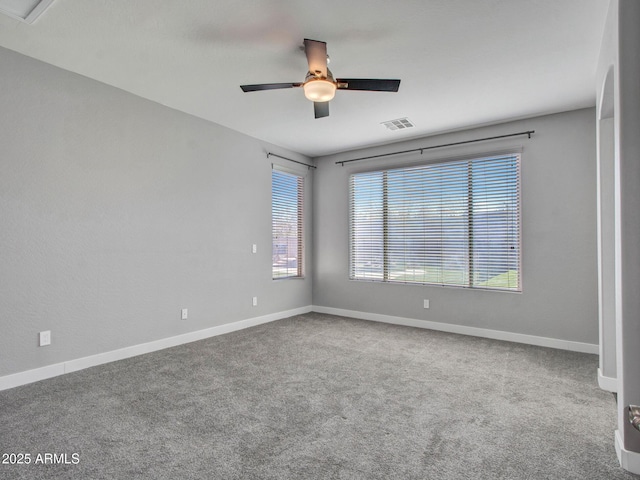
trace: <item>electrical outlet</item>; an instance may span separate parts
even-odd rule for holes
[[[253,306],[257,306],[258,304],[258,297],[253,297]]]
[[[252,244],[252,253],[255,254],[257,253],[257,244]]]
[[[187,308],[183,308],[182,310],[181,308],[181,318],[182,320],[186,320],[188,317],[188,310]]]
[[[430,304],[428,299],[424,299],[423,308],[425,309],[429,309]]]
[[[43,332],[39,332],[39,346],[46,346],[51,344],[51,331],[41,331]]]

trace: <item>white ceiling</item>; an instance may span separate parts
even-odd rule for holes
[[[359,147],[514,119],[595,105],[595,69],[609,0],[322,0],[57,0],[31,25],[0,14],[0,45],[168,106],[313,157]],[[314,120],[313,107],[300,89],[242,93],[239,84],[290,82],[303,82],[307,67],[305,55],[299,48],[304,38],[327,41],[330,67],[336,77],[402,79],[399,93],[338,91],[330,106],[330,117]],[[407,116],[416,127],[395,132],[387,130],[380,122]]]

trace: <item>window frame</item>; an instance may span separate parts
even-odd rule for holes
[[[404,284],[420,286],[437,286],[501,292],[522,293],[522,265],[523,261],[522,244],[522,147],[507,150],[437,158],[399,165],[387,166],[354,171],[348,175],[348,211],[349,259],[348,272],[349,280],[372,282],[386,284]],[[514,230],[504,237],[517,240],[514,265],[517,269],[514,287],[510,285],[511,277],[505,287],[490,285],[487,281],[479,282],[472,276],[475,254],[480,251],[480,247],[473,246],[474,228],[478,228],[477,224],[472,223],[474,212],[470,202],[467,214],[470,223],[466,235],[469,254],[466,260],[466,283],[458,283],[400,280],[390,278],[392,267],[389,258],[394,252],[388,246],[389,229],[386,218],[389,214],[388,195],[383,185],[381,216],[383,234],[382,249],[378,246],[378,252],[382,251],[382,266],[382,273],[369,277],[357,274],[355,261],[354,230],[354,177],[377,174],[388,175],[389,172],[436,167],[450,164],[467,162],[468,163],[503,159],[514,159],[515,163],[512,167],[514,176],[513,187],[515,194],[513,201],[515,206],[514,211],[509,210],[508,215],[513,215],[517,223],[508,226]],[[439,257],[440,267],[444,271],[443,266],[446,260],[441,251]],[[467,195],[472,197],[472,189],[470,185]],[[505,258],[509,258],[508,254],[503,254]]]
[[[277,164],[272,164],[271,183],[271,225],[272,253],[271,272],[272,280],[305,279],[305,214],[306,173],[299,169],[287,167]],[[276,197],[274,195],[274,175],[288,176],[296,178],[297,185],[295,202],[297,206],[296,215],[297,223],[296,228],[296,244],[295,249],[296,255],[295,259],[296,263],[295,267],[284,266],[286,274],[280,275],[276,275],[276,265],[274,261],[275,255],[274,251],[276,247],[276,218],[274,211]],[[293,258],[288,255],[291,248],[287,245],[287,258]],[[295,269],[294,273],[291,272]]]

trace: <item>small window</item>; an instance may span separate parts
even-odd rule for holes
[[[303,277],[303,215],[304,193],[304,177],[294,174],[277,170],[273,168],[272,173],[272,278],[277,279],[296,277]]]
[[[510,154],[481,158],[448,161],[413,167],[354,174],[350,176],[350,278],[354,280],[456,286],[475,288],[521,291],[520,204],[520,154]]]

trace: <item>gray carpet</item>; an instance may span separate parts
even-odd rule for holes
[[[0,453],[29,453],[33,462],[28,465],[0,465],[0,478],[163,479],[638,479],[619,468],[614,448],[615,397],[598,389],[596,382],[597,356],[370,322],[313,313],[295,317],[0,392]],[[35,464],[38,453],[66,453],[68,463],[77,452],[79,464]]]

